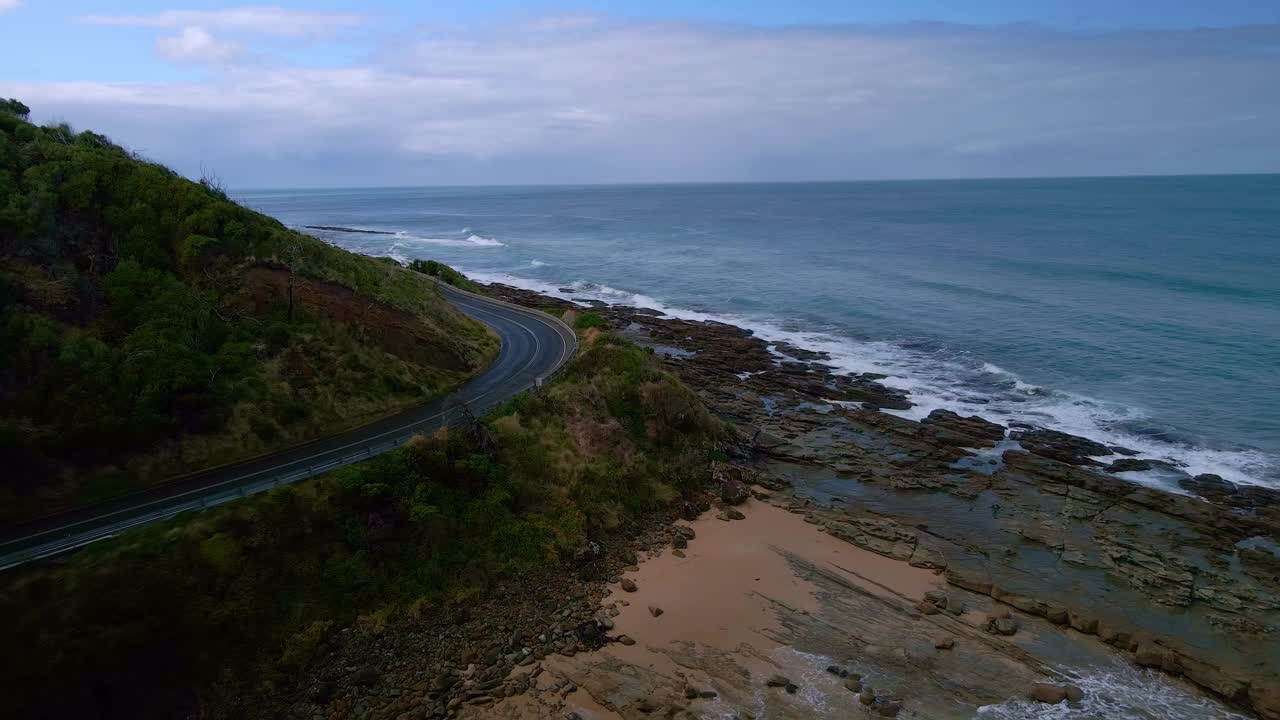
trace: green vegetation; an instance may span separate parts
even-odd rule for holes
[[[597,313],[588,311],[578,315],[574,321],[574,329],[582,331],[592,328],[609,328],[609,323],[607,319]]]
[[[398,452],[212,511],[153,527],[91,548],[64,565],[27,569],[0,593],[4,646],[22,650],[5,654],[3,704],[12,714],[63,717],[104,714],[134,717],[166,717],[189,713],[199,698],[206,714],[236,716],[232,698],[273,692],[271,683],[299,677],[339,631],[361,614],[387,617],[477,596],[497,581],[556,566],[589,539],[600,539],[639,515],[689,493],[705,482],[709,459],[728,432],[652,355],[610,334],[594,334],[558,380],[537,392],[516,397],[473,426],[416,438]]]
[[[408,267],[412,270],[430,276],[438,278],[452,286],[472,292],[480,292],[479,286],[465,277],[462,273],[445,264],[432,260],[413,260]]]
[[[29,109],[17,100],[0,101],[0,348],[0,523],[125,492],[180,472],[254,454],[375,418],[443,392],[485,364],[497,347],[489,333],[442,301],[433,284],[407,269],[341,250],[232,203],[216,181],[189,182],[162,166],[144,161],[99,135],[62,125],[38,127],[26,121]]]

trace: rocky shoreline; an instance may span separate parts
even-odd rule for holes
[[[1183,717],[1280,717],[1280,493],[1201,476],[1185,481],[1186,496],[1135,485],[1097,466],[1090,441],[1041,428],[1003,426],[938,410],[920,423],[880,411],[910,406],[910,398],[880,384],[876,375],[836,375],[819,353],[763,341],[732,325],[670,319],[641,308],[595,306],[617,331],[652,349],[739,434],[734,456],[714,470],[713,493],[628,528],[616,545],[584,547],[573,567],[506,587],[494,594],[385,623],[373,617],[343,631],[302,689],[278,694],[270,716],[306,718],[517,717],[921,717],[1031,717],[1047,703],[1081,710],[1075,717],[1167,717],[1174,709],[1134,706],[1178,696]],[[582,310],[582,305],[493,284],[486,292],[530,307]],[[1158,687],[1149,700],[1091,682],[1089,667]]]

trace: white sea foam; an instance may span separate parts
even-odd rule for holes
[[[698,321],[718,321],[749,329],[765,341],[784,342],[830,355],[829,364],[846,373],[877,373],[889,376],[879,382],[908,393],[914,405],[910,410],[889,412],[912,419],[921,419],[937,408],[968,415],[977,414],[1002,424],[1024,423],[1053,429],[1139,452],[1139,457],[1168,461],[1190,475],[1213,472],[1235,483],[1275,486],[1280,461],[1260,451],[1248,449],[1210,449],[1128,430],[1149,420],[1144,412],[1085,396],[1039,387],[996,365],[964,357],[946,358],[933,351],[911,349],[889,341],[863,341],[833,333],[805,330],[782,322],[673,306],[647,295],[587,281],[558,285],[505,273],[463,272],[479,282],[499,282],[580,303],[587,300],[654,309],[669,317]],[[1167,473],[1126,473],[1125,478],[1173,492],[1182,492]],[[561,292],[560,287],[571,289],[572,293]]]
[[[490,247],[504,246],[506,244],[496,239],[472,233],[462,239],[450,238],[424,237],[413,235],[405,231],[397,231],[395,236],[404,242],[420,243],[436,245],[463,246]]]
[[[530,265],[532,267],[542,267],[548,264],[538,259],[533,259],[535,260],[531,260]]]
[[[1109,720],[1148,720],[1152,718],[1166,718],[1170,720],[1198,720],[1209,718],[1216,720],[1247,720],[1248,716],[1234,712],[1219,702],[1167,675],[1117,662],[1111,667],[1066,672],[1071,681],[1086,692],[1082,702],[1048,705],[1021,698],[979,708],[977,717],[989,720],[1093,720],[1100,717]]]

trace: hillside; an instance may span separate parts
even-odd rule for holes
[[[708,479],[709,462],[731,433],[652,354],[597,328],[600,317],[579,318],[583,347],[557,380],[535,394],[518,396],[469,428],[439,431],[372,460],[194,516],[169,521],[96,545],[62,563],[28,566],[5,577],[0,592],[4,644],[24,650],[7,656],[0,704],[26,717],[275,717],[270,704],[288,701],[327,670],[319,666],[363,628],[400,627],[461,612],[527,614],[550,579],[576,588],[583,557],[634,532],[637,523],[696,495]],[[473,638],[468,643],[441,642],[434,648],[451,662],[491,641]],[[513,598],[509,604],[487,602],[502,585]],[[496,621],[484,623],[487,632],[501,634]]]
[[[0,346],[0,466],[0,522],[9,522],[128,492],[182,472],[239,459],[365,422],[441,394],[484,366],[496,351],[496,338],[444,301],[434,283],[411,269],[341,250],[238,205],[213,181],[191,182],[162,166],[146,161],[93,132],[74,132],[67,124],[39,128],[26,120],[27,107],[15,101],[0,102]]]

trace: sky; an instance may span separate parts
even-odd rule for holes
[[[404,0],[284,0],[262,5],[176,0],[119,1],[0,0],[0,95],[26,101],[38,122],[63,122],[99,132],[188,176],[215,175],[232,188],[555,183],[762,181],[1280,172],[1280,2],[1244,0],[1053,0],[900,0],[891,3],[856,0],[594,0],[423,2]]]

